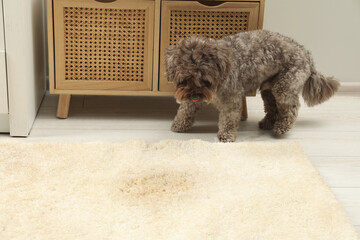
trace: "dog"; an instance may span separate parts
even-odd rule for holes
[[[340,83],[332,77],[325,77],[315,69],[313,58],[308,50],[292,39],[281,34],[265,30],[253,30],[232,35],[216,40],[199,36],[194,36],[182,39],[175,45],[168,47],[165,52],[166,75],[169,81],[174,83],[176,89],[174,95],[179,107],[171,128],[175,132],[184,132],[190,129],[194,122],[196,112],[206,103],[211,103],[219,110],[219,117],[217,138],[222,142],[235,142],[242,111],[242,98],[260,88],[261,96],[264,103],[265,116],[259,123],[259,128],[266,130],[272,130],[277,135],[284,134],[292,128],[297,118],[300,105],[299,98],[300,92],[308,106],[314,106],[327,100],[338,90]]]

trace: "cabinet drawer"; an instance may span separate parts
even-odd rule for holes
[[[163,60],[166,48],[170,45],[176,44],[179,39],[194,35],[198,35],[217,39],[243,31],[258,29],[260,4],[259,2],[214,2],[202,3],[194,1],[164,1],[162,4],[161,38],[160,59]],[[173,83],[167,81],[165,74],[165,66],[163,61],[160,64],[160,80],[159,87],[160,91],[174,91]]]
[[[154,13],[154,1],[140,0],[83,0],[79,1],[69,0],[53,0],[54,51],[55,81],[54,88],[60,90],[135,90],[150,91],[152,87],[153,43]]]

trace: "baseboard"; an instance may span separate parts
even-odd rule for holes
[[[339,92],[345,93],[349,92],[353,93],[357,92],[355,93],[360,93],[360,82],[341,82],[341,86],[339,90]]]
[[[9,114],[3,113],[5,114],[0,114],[0,133],[8,133],[10,132],[9,121]]]

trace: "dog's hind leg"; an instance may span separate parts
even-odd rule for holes
[[[272,83],[269,81],[265,81],[262,85],[260,89],[262,98],[264,103],[264,110],[266,114],[264,118],[259,122],[259,128],[263,129],[264,130],[269,130],[273,129],[276,120],[276,116],[278,113],[276,102],[275,98],[272,92]]]
[[[184,132],[190,129],[192,126],[195,120],[195,116],[197,111],[205,104],[201,102],[197,103],[191,102],[181,102],[171,128],[172,131],[177,132]]]
[[[290,130],[293,126],[297,118],[298,114],[298,110],[300,106],[299,95],[302,89],[305,82],[308,78],[311,73],[305,69],[297,68],[295,67],[290,69],[283,73],[280,73],[273,86],[272,91],[275,99],[278,112],[274,126],[273,130],[275,134],[281,135]]]

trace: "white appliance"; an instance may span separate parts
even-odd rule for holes
[[[0,1],[0,132],[9,132],[10,128],[9,127],[9,121],[8,100],[7,86],[6,67],[6,63],[4,35],[3,13],[2,5],[2,1]]]
[[[10,132],[10,136],[28,136],[34,121],[43,97],[46,91],[46,83],[45,20],[44,14],[45,4],[45,0],[0,0],[0,132]]]

